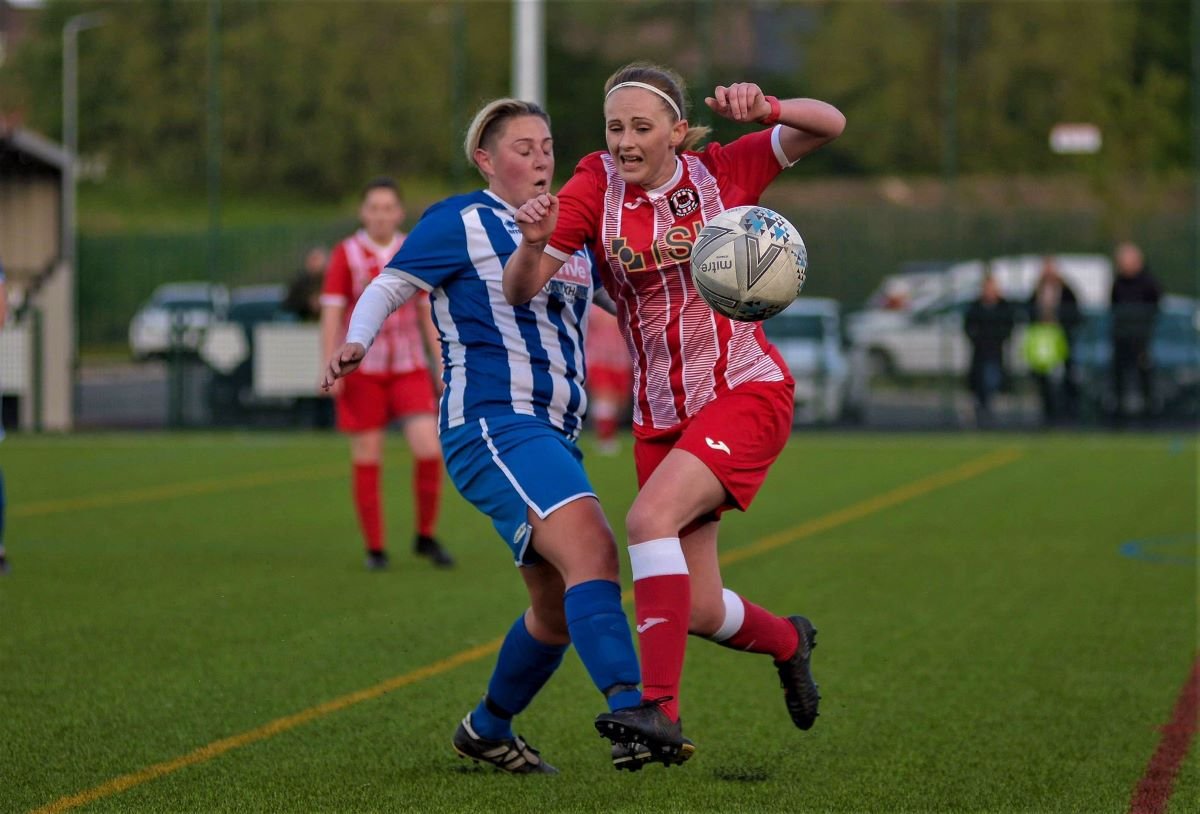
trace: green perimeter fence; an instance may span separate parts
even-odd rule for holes
[[[890,206],[826,209],[818,203],[800,205],[768,195],[763,202],[776,207],[797,225],[808,247],[811,264],[805,294],[834,298],[847,308],[856,307],[885,275],[897,271],[902,264],[915,261],[980,259],[1028,253],[1110,253],[1115,238],[1100,216],[1089,212],[933,210],[916,210]],[[166,282],[210,279],[207,272],[209,237],[205,232],[81,236],[79,248],[79,335],[82,348],[112,345],[126,340],[130,319],[156,286]],[[304,251],[316,244],[331,246],[354,227],[351,220],[228,229],[221,233],[214,282],[235,285],[288,282],[299,268]],[[1170,293],[1195,296],[1197,292],[1195,220],[1190,213],[1171,213],[1130,223],[1122,233],[1142,244],[1154,273]]]
[[[354,228],[353,221],[342,220],[225,229],[219,236],[215,275],[208,272],[209,233],[201,231],[183,232],[148,232],[79,237],[78,309],[79,342],[83,350],[126,342],[131,318],[158,285],[169,282],[208,281],[231,286],[289,282],[301,267],[304,254],[311,246],[322,245],[328,248]]]

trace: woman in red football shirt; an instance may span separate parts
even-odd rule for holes
[[[773,656],[793,723],[806,730],[815,722],[819,698],[809,665],[816,630],[805,616],[778,617],[723,587],[717,552],[718,516],[728,508],[747,509],[791,430],[794,385],[786,366],[757,323],[737,323],[715,313],[696,293],[689,274],[692,242],[706,221],[727,208],[754,204],[777,173],[841,134],[846,120],[835,107],[812,99],[777,100],[750,82],[717,87],[705,103],[717,114],[734,121],[768,126],[726,144],[709,144],[701,153],[692,149],[708,129],[689,127],[682,81],[670,70],[638,62],[618,70],[606,83],[604,104],[607,150],[586,156],[557,196],[543,194],[527,202],[516,214],[525,239],[505,267],[505,294],[510,303],[528,302],[576,248],[591,246],[633,355],[635,459],[640,490],[626,518],[643,671],[644,705],[600,716],[595,725],[615,742],[682,742],[677,699],[688,632],[736,649]]]

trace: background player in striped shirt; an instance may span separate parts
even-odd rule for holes
[[[452,741],[460,755],[487,762],[511,773],[554,772],[539,754],[513,733],[511,719],[525,709],[558,666],[572,641],[596,687],[605,695],[610,711],[634,707],[641,702],[639,670],[628,623],[621,605],[616,544],[574,445],[586,410],[583,337],[593,292],[593,262],[585,250],[569,254],[526,304],[508,305],[502,292],[502,268],[522,237],[513,217],[519,204],[549,189],[555,165],[548,116],[535,104],[503,98],[480,109],[467,134],[465,153],[487,181],[486,189],[448,199],[429,208],[388,267],[365,291],[354,310],[346,342],[331,358],[325,381],[327,388],[357,367],[388,314],[422,292],[428,292],[441,340],[444,390],[440,402],[441,440],[449,474],[463,496],[487,515],[510,549],[528,591],[530,604],[508,630],[484,699],[461,722]],[[618,767],[635,767],[649,752],[614,745],[613,760]]]
[[[701,153],[691,150],[707,129],[688,127],[683,83],[671,70],[637,63],[617,71],[606,83],[604,109],[607,150],[586,156],[557,197],[545,193],[526,203],[516,215],[525,239],[505,270],[505,291],[509,302],[524,302],[582,245],[593,248],[633,356],[635,457],[640,491],[626,518],[644,682],[644,705],[600,716],[596,728],[613,740],[682,741],[677,700],[688,632],[734,648],[774,657],[794,724],[805,730],[815,722],[819,697],[808,666],[816,632],[806,617],[779,617],[723,587],[717,556],[718,515],[729,508],[747,509],[791,430],[794,385],[785,365],[758,323],[735,323],[713,312],[695,292],[690,275],[691,244],[705,221],[727,208],[757,203],[761,193],[781,170],[842,133],[843,115],[827,103],[809,99],[776,100],[751,82],[717,87],[706,102],[715,113],[735,121],[771,125],[725,145],[711,144]]]
[[[586,340],[587,384],[590,405],[588,416],[595,434],[597,453],[614,456],[620,450],[617,435],[618,427],[628,408],[632,386],[632,369],[624,338],[614,316],[599,305],[594,305],[590,316]]]
[[[414,458],[412,477],[415,514],[414,552],[441,567],[453,566],[453,559],[434,536],[442,483],[441,453],[437,433],[434,382],[439,381],[437,336],[430,319],[428,298],[421,294],[389,316],[381,329],[379,339],[353,376],[335,384],[332,390],[335,400],[337,428],[350,437],[353,476],[352,494],[371,570],[387,567],[381,501],[380,472],[386,425],[394,419],[403,419],[403,432]],[[344,339],[349,314],[361,294],[398,251],[406,236],[398,230],[405,216],[399,189],[392,179],[378,178],[365,185],[359,212],[362,228],[339,244],[331,254],[320,299],[323,358],[328,359]],[[436,370],[431,374],[428,358]]]

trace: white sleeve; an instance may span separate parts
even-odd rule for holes
[[[384,273],[377,276],[365,289],[355,305],[347,331],[346,342],[358,343],[369,349],[387,317],[417,293],[417,287],[407,280],[390,273]]]

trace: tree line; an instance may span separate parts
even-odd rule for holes
[[[1068,0],[968,2],[806,2],[719,0],[583,3],[550,1],[546,3],[547,91],[563,178],[575,158],[602,146],[601,89],[607,74],[628,60],[646,58],[675,66],[692,85],[693,120],[709,121],[703,98],[714,83],[752,79],[774,94],[815,96],[838,104],[851,121],[845,137],[806,163],[815,171],[863,175],[1083,171],[1101,180],[1187,172],[1192,158],[1189,131],[1190,16],[1185,0],[1131,3]],[[229,191],[286,193],[312,197],[348,194],[379,171],[471,182],[459,147],[470,113],[482,100],[509,93],[510,7],[509,2],[282,2],[278,0],[225,0],[219,3],[216,45],[222,182]],[[45,5],[32,32],[0,69],[0,112],[22,112],[27,125],[54,138],[61,133],[61,29],[68,18],[82,11],[105,10],[105,25],[80,36],[80,145],[82,154],[104,156],[112,173],[132,180],[201,190],[205,178],[212,9],[210,3],[173,0],[98,3],[63,0]],[[1055,156],[1046,146],[1049,129],[1062,121],[1095,122],[1104,134],[1104,148],[1092,158]],[[741,131],[736,125],[711,121],[722,140]]]

